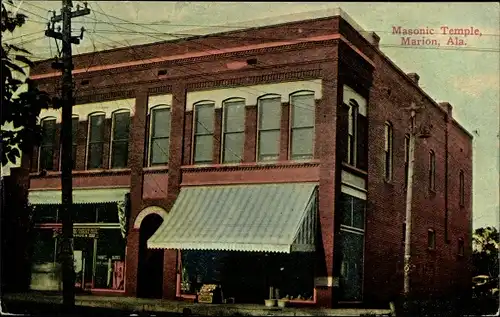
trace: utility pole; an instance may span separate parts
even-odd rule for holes
[[[412,217],[412,205],[413,183],[415,152],[415,140],[417,136],[416,117],[417,110],[422,109],[412,102],[411,106],[404,109],[410,111],[410,131],[409,148],[408,177],[407,181],[406,212],[405,240],[404,257],[404,295],[406,299],[410,293],[410,274],[412,266],[411,263],[411,239]]]
[[[71,36],[71,19],[75,17],[86,15],[90,13],[85,2],[85,8],[81,10],[79,5],[77,5],[77,10],[72,13],[72,0],[62,0],[62,4],[61,15],[56,16],[55,12],[44,35],[57,39],[62,40],[62,64],[58,62],[53,64],[55,68],[62,70],[62,121],[61,138],[62,142],[61,167],[62,207],[61,205],[62,231],[60,255],[62,264],[63,286],[63,305],[65,310],[69,312],[74,308],[75,302],[75,278],[73,252],[73,231],[72,206],[73,202],[72,197],[72,163],[73,159],[72,154],[72,106],[74,105],[72,72],[73,68],[72,59],[72,44],[79,44],[83,36],[84,29],[83,26],[79,37],[75,37]],[[62,21],[62,33],[54,31],[54,24]]]

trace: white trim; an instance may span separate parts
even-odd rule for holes
[[[289,82],[248,86],[210,90],[188,92],[186,96],[186,111],[190,111],[194,109],[193,105],[198,102],[204,100],[213,100],[215,104],[215,109],[222,107],[222,103],[231,97],[241,98],[246,100],[246,105],[256,105],[259,98],[270,93],[282,96],[282,102],[284,101],[283,96],[288,96],[293,93],[298,91],[307,90],[313,91],[316,99],[322,99],[321,79],[316,79],[314,80]]]
[[[113,144],[114,136],[115,116],[116,114],[121,113],[125,113],[125,112],[129,113],[129,121],[130,119],[130,111],[127,109],[119,109],[115,111],[112,114],[111,118],[112,118],[110,134],[109,148],[108,167],[109,169],[113,169],[112,164]],[[129,144],[130,142],[130,137],[129,135],[128,142]],[[129,132],[130,130],[130,123],[132,122],[129,122]],[[121,168],[125,168],[126,166],[125,167],[121,167]],[[128,157],[127,160],[128,162]]]
[[[90,115],[96,112],[103,112],[106,119],[110,119],[112,115],[116,110],[123,109],[128,109],[132,117],[135,113],[135,98],[130,98],[128,99],[124,99],[101,102],[97,103],[83,104],[73,105],[72,111],[73,115],[78,116],[80,121],[86,121]],[[53,116],[56,117],[56,123],[61,123],[62,119],[62,109],[42,109],[40,113],[39,117]]]
[[[135,229],[140,229],[141,224],[144,219],[147,216],[151,214],[156,214],[163,218],[164,219],[166,218],[168,214],[163,208],[156,206],[149,206],[142,210],[137,216],[134,222],[133,227]]]
[[[162,95],[148,96],[148,113],[150,113],[151,108],[162,105],[170,107],[172,105],[173,95],[171,94],[166,94]]]
[[[342,184],[341,187],[341,192],[360,199],[365,200],[367,199],[367,195],[366,192],[363,191],[354,187]]]
[[[85,165],[84,170],[88,170],[89,147],[90,136],[91,122],[90,118],[93,116],[107,115],[104,112],[100,111],[96,111],[96,112],[89,114],[86,121],[87,121],[87,134],[86,141],[85,160]],[[106,117],[105,116],[103,124],[105,125],[105,121]],[[106,132],[104,130],[104,136]],[[104,153],[101,154],[104,155]]]
[[[363,97],[353,89],[350,87],[344,84],[343,89],[343,102],[347,105],[351,104],[349,103],[350,99],[354,99],[357,103],[359,106],[358,110],[359,114],[364,115],[362,116],[367,116],[367,102],[365,98]]]

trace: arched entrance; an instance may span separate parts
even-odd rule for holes
[[[164,254],[163,249],[147,249],[147,241],[161,225],[163,221],[162,217],[156,213],[149,213],[142,219],[141,219],[139,235],[139,258],[138,265],[137,288],[137,296],[144,298],[162,298],[163,280],[163,258]]]

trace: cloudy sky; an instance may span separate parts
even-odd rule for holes
[[[135,44],[173,39],[192,34],[204,34],[254,26],[263,19],[277,23],[296,19],[298,13],[312,18],[339,7],[350,15],[364,30],[377,32],[381,39],[381,50],[406,72],[417,72],[421,77],[420,82],[427,93],[437,101],[448,101],[454,106],[453,115],[464,127],[474,135],[474,172],[473,197],[474,227],[489,225],[499,226],[499,148],[500,34],[499,3],[485,3],[378,3],[292,2],[288,3],[268,2],[162,2],[120,1],[89,1],[90,15],[74,19],[75,36],[82,25],[88,30],[81,44],[72,48],[75,54]],[[15,1],[15,7],[9,6],[13,10],[18,10],[29,17],[29,22],[13,34],[2,39],[10,43],[22,44],[32,52],[35,59],[44,59],[56,55],[57,47],[53,39],[46,38],[43,34],[47,20],[52,14],[48,10],[60,10],[60,1]],[[393,26],[410,29],[427,27],[435,29],[435,35],[426,35],[426,38],[440,41],[440,47],[403,46],[401,42],[401,35],[393,34]],[[479,29],[481,36],[460,37],[467,45],[452,45],[448,43],[449,35],[438,35],[444,26],[451,28]],[[82,2],[73,1],[74,5]]]

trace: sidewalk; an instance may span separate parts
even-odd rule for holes
[[[145,312],[150,313],[158,313],[187,314],[197,316],[314,316],[391,316],[391,311],[383,309],[333,309],[311,308],[268,308],[263,305],[239,304],[229,304],[219,305],[186,303],[181,301],[171,301],[159,299],[145,299],[132,297],[114,296],[77,295],[75,299],[76,306],[82,308],[92,307],[124,312],[135,313],[140,314]],[[11,307],[18,307],[22,306],[29,307],[34,304],[49,305],[55,309],[62,303],[62,296],[59,294],[53,294],[37,292],[30,292],[28,293],[6,294],[2,296],[2,306],[7,310]]]

